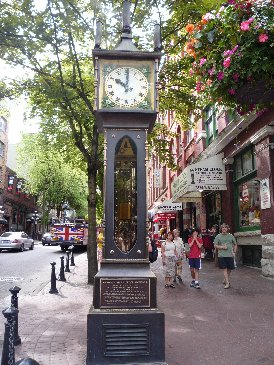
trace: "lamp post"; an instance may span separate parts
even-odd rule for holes
[[[0,230],[0,234],[1,233],[4,231],[2,226],[4,223],[4,215],[5,211],[3,206],[1,204],[0,207],[0,228],[1,226]]]
[[[35,211],[32,216],[32,218],[34,225],[33,239],[37,239],[37,224],[39,220],[39,215],[37,211]]]

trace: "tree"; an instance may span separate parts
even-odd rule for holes
[[[1,44],[0,57],[10,64],[20,66],[24,68],[22,80],[17,79],[10,82],[6,94],[23,93],[30,98],[33,114],[40,115],[42,120],[41,127],[42,132],[62,149],[68,153],[67,140],[72,140],[81,153],[87,166],[88,184],[88,205],[89,227],[88,258],[88,282],[92,283],[97,270],[96,222],[94,218],[96,214],[97,193],[101,179],[97,179],[98,171],[102,171],[103,165],[103,143],[99,143],[99,134],[94,120],[93,99],[93,67],[91,54],[95,17],[107,18],[105,14],[113,14],[111,27],[105,21],[104,34],[104,45],[114,45],[117,38],[117,29],[121,29],[120,23],[121,1],[57,0],[49,0],[43,3],[32,0],[2,0],[0,4],[1,23],[0,28],[0,40]],[[134,6],[137,22],[145,13],[149,17],[153,10],[148,0],[136,1]],[[114,12],[119,4],[119,14]]]
[[[64,202],[68,203],[70,207],[76,210],[77,214],[83,216],[87,215],[87,178],[86,173],[81,170],[79,166],[75,165],[72,161],[66,162],[63,156],[44,140],[44,136],[38,133],[34,135],[32,134],[24,135],[21,143],[18,149],[18,164],[19,168],[18,172],[20,176],[24,178],[26,182],[24,189],[29,193],[38,197],[38,202],[42,209],[42,231],[44,232],[49,219],[49,214],[51,209],[56,209],[58,217],[62,209]]]

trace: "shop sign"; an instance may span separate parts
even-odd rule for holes
[[[157,213],[153,221],[155,224],[155,222],[159,222],[161,224],[165,224],[166,222],[166,220],[172,219],[176,219],[176,213]]]
[[[261,209],[267,209],[271,207],[271,201],[269,185],[269,178],[265,178],[260,181],[260,193],[261,205]]]
[[[191,165],[187,166],[184,170],[172,183],[171,188],[173,196],[172,200],[175,201],[179,200],[182,196],[186,195],[190,192],[200,192],[204,190],[213,191],[227,190],[226,181],[225,167],[222,161],[223,156],[220,154]]]
[[[166,212],[182,210],[182,203],[175,203],[171,201],[173,200],[167,200],[157,206],[157,211]]]

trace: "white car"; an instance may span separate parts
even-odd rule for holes
[[[34,240],[28,236],[25,232],[4,232],[0,237],[0,251],[5,250],[15,250],[23,252],[25,248],[29,248],[29,250],[33,250],[34,248]]]

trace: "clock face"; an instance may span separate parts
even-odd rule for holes
[[[145,100],[147,96],[149,87],[148,82],[146,76],[142,72],[137,69],[133,67],[120,67],[110,72],[106,78],[105,85],[105,90],[106,94],[111,101],[116,105],[120,107],[132,107],[136,106]]]

